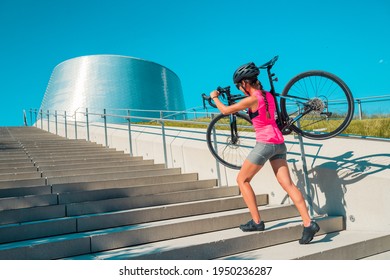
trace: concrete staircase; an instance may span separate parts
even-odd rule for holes
[[[267,228],[265,232],[244,233],[236,226],[251,219],[236,187],[216,187],[216,180],[199,180],[197,174],[183,174],[179,168],[170,168],[139,157],[130,157],[124,153],[82,140],[69,140],[32,127],[16,127],[11,128],[0,128],[0,259],[298,259],[358,259],[380,254],[390,249],[390,237],[379,233],[368,235],[345,231],[343,217],[317,217],[321,230],[311,245],[302,246],[296,241],[301,237],[302,227],[299,216],[294,206],[288,205],[269,206],[266,194],[256,196]]]

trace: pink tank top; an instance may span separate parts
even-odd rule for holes
[[[266,106],[262,92],[259,90],[255,92],[258,99],[258,108],[257,112],[251,112],[250,109],[248,111],[252,121],[256,134],[256,141],[259,142],[271,144],[280,144],[284,143],[284,139],[282,134],[277,125],[275,119],[275,112],[276,108],[273,96],[268,92],[266,92],[266,96],[268,103],[268,109],[270,117],[267,120]]]

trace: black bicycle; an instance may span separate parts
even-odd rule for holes
[[[350,123],[353,117],[354,105],[352,93],[346,84],[338,77],[328,72],[318,70],[306,71],[292,78],[287,84],[281,94],[275,91],[274,83],[277,79],[276,75],[270,71],[278,59],[277,55],[271,60],[257,68],[266,69],[270,86],[270,92],[275,100],[277,125],[284,135],[294,132],[309,139],[322,140],[331,138],[341,133]],[[248,154],[255,145],[255,135],[251,120],[244,111],[228,115],[219,114],[212,119],[207,129],[206,137],[209,150],[218,161],[229,168],[240,169]],[[224,88],[220,87],[216,88],[220,93],[220,100],[227,105],[231,105],[247,96],[241,94],[231,94],[229,86]],[[217,107],[209,96],[202,94],[204,106],[206,101],[213,107]]]

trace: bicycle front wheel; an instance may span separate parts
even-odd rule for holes
[[[341,133],[350,123],[353,117],[354,105],[352,94],[348,87],[339,77],[327,72],[314,70],[301,73],[289,81],[282,93],[280,102],[282,114],[285,119],[293,120],[291,129],[297,133],[309,139],[328,139]]]
[[[210,123],[208,127],[206,136],[208,148],[214,157],[222,164],[233,169],[240,169],[248,154],[252,150],[256,143],[255,134],[251,121],[248,116],[240,113],[233,115],[225,115],[221,114],[215,117]]]

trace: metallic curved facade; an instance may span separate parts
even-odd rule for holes
[[[42,112],[51,111],[67,111],[71,116],[76,110],[83,111],[87,108],[91,111],[100,112],[104,109],[127,109],[185,111],[185,104],[180,79],[175,73],[163,66],[155,63],[131,57],[115,55],[92,55],[79,57],[64,61],[54,68],[43,99],[41,105]],[[138,115],[147,116],[146,112]]]

